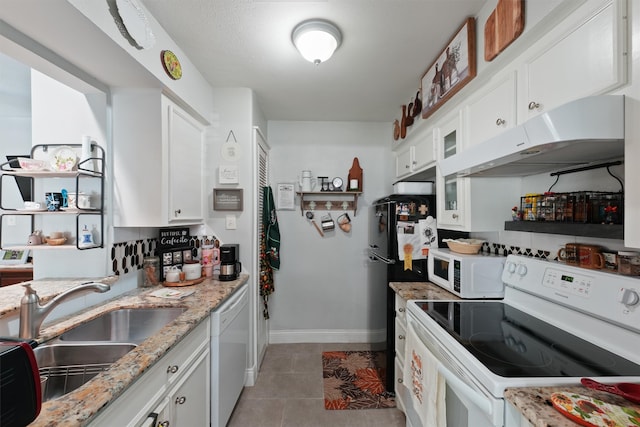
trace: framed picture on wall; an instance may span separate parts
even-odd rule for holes
[[[29,250],[0,250],[0,265],[13,265],[26,264],[28,258]]]
[[[228,189],[214,188],[213,193],[213,209],[217,211],[243,211],[243,189]]]
[[[295,183],[277,183],[277,198],[276,205],[278,210],[294,210],[295,202]]]
[[[439,108],[476,76],[476,51],[475,28],[475,18],[470,17],[464,23],[434,61],[423,76],[421,81],[422,105],[422,118],[427,118]]]

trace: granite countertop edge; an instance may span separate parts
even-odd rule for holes
[[[211,312],[248,281],[248,275],[243,274],[235,281],[220,281],[213,279],[207,279],[198,285],[176,288],[182,290],[195,290],[193,294],[181,299],[171,299],[156,297],[149,294],[159,288],[139,288],[119,296],[102,304],[56,322],[43,328],[38,341],[42,343],[57,337],[69,329],[93,319],[106,312],[124,308],[185,307],[187,310],[152,336],[148,338],[112,365],[109,370],[102,372],[79,388],[59,398],[44,402],[39,416],[28,426],[33,427],[67,426],[72,427],[88,425],[99,412],[115,400],[132,384],[203,321],[207,319]]]
[[[619,396],[604,392],[595,390],[576,384],[577,385],[525,387],[507,388],[504,393],[505,402],[512,405],[535,427],[575,427],[579,425],[567,418],[554,408],[550,401],[552,393],[561,392],[568,392],[596,398],[608,403],[624,406],[634,406],[634,404]],[[405,300],[436,299],[444,300],[449,299],[459,299],[458,297],[430,282],[390,282],[389,287]]]

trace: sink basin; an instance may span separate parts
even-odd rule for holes
[[[107,368],[130,351],[135,348],[135,344],[94,343],[76,344],[56,343],[42,345],[35,348],[34,353],[39,368],[43,389],[43,401],[54,399],[70,392],[79,387]]]
[[[103,341],[133,343],[138,344],[157,332],[163,327],[183,313],[186,308],[148,308],[120,309],[108,312],[86,323],[80,325],[64,333],[58,338],[62,341]]]

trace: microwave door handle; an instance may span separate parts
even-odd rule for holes
[[[445,378],[447,385],[464,397],[468,399],[484,413],[492,417],[494,416],[492,403],[483,395],[479,392],[473,389],[449,370],[440,362],[438,362],[438,372]]]
[[[383,262],[384,264],[391,265],[395,264],[395,260],[391,259],[389,259],[380,255],[373,251],[370,252],[371,259],[377,260]]]

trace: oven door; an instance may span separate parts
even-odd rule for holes
[[[493,396],[485,390],[473,379],[473,375],[465,369],[462,363],[458,362],[450,352],[438,342],[436,337],[409,312],[407,317],[408,325],[408,333],[413,330],[418,338],[427,348],[438,362],[438,371],[446,381],[446,425],[453,427],[502,427],[504,423],[504,400]],[[420,427],[421,423],[416,410],[412,407],[410,398],[405,398],[405,411],[407,426]],[[408,396],[409,390],[403,385],[402,394]]]

